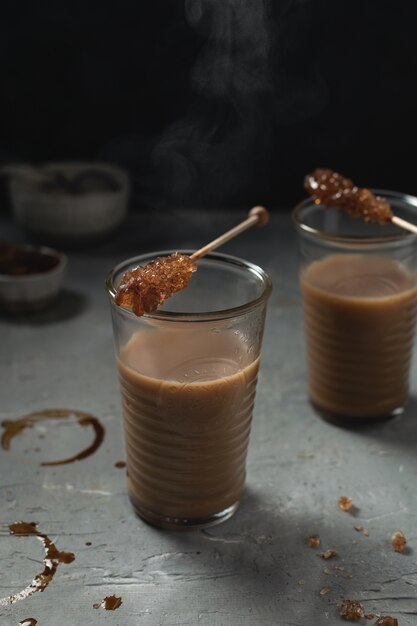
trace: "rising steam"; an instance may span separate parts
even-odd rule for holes
[[[247,203],[253,199],[246,195],[253,180],[260,188],[266,189],[272,172],[267,171],[271,152],[279,140],[279,125],[290,124],[315,114],[324,105],[325,95],[316,70],[307,60],[304,65],[298,64],[296,35],[302,36],[303,28],[308,21],[308,0],[282,0],[279,9],[268,0],[185,0],[185,14],[189,24],[203,40],[203,47],[194,65],[190,79],[195,96],[184,116],[167,129],[156,145],[153,155],[159,183],[158,188],[171,204],[202,206],[236,204],[243,195]]]

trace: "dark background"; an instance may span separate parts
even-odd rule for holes
[[[332,167],[353,178],[359,185],[398,190],[417,194],[416,156],[417,142],[417,20],[415,0],[392,1],[300,0],[95,0],[3,3],[0,24],[1,123],[0,128],[0,163],[82,159],[110,160],[127,168],[132,176],[134,208],[212,207],[245,207],[258,202],[273,207],[289,207],[304,196],[302,182],[304,174],[318,166]]]

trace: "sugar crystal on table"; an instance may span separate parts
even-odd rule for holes
[[[393,549],[397,552],[404,552],[406,548],[407,542],[406,538],[402,531],[398,530],[392,534],[392,536],[391,541]]]
[[[364,618],[364,610],[362,605],[359,601],[346,599],[342,601],[340,609],[340,616],[346,620],[351,621],[358,621]]]

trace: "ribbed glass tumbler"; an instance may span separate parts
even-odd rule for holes
[[[114,303],[114,297],[123,272],[135,266],[145,264],[156,257],[172,253],[167,250],[131,259],[113,269],[107,280],[110,299],[123,409],[129,496],[137,513],[149,523],[166,528],[204,527],[226,520],[237,509],[245,481],[245,468],[267,302],[271,289],[270,279],[260,267],[233,257],[213,253],[198,261],[198,267],[188,287],[168,300],[162,309],[140,317]]]

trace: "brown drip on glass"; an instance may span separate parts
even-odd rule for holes
[[[126,467],[126,462],[124,461],[119,461],[114,464],[115,467],[121,469]]]
[[[122,603],[122,599],[121,597],[117,597],[114,595],[110,596],[106,596],[101,603],[97,603],[93,604],[93,608],[97,609],[102,608],[106,610],[114,610],[118,609],[121,605]]]
[[[2,448],[6,450],[10,449],[10,443],[13,438],[27,428],[33,427],[37,423],[49,419],[65,419],[74,414],[80,426],[84,427],[91,426],[95,434],[94,440],[92,444],[74,456],[65,459],[52,461],[45,461],[40,464],[43,466],[52,466],[68,464],[77,461],[79,461],[93,454],[101,444],[104,438],[105,430],[98,418],[88,413],[82,411],[66,409],[48,409],[31,413],[17,420],[5,420],[1,424],[5,430],[2,436],[1,441]]]
[[[17,536],[36,536],[43,544],[45,551],[45,555],[43,560],[44,566],[43,571],[36,575],[31,582],[26,588],[19,592],[10,596],[0,599],[0,607],[13,604],[32,595],[36,592],[43,592],[52,580],[57,570],[60,563],[64,563],[68,564],[75,560],[75,555],[71,552],[60,551],[48,536],[38,531],[36,523],[20,521],[9,525],[10,534]],[[30,622],[28,626],[32,626]]]

